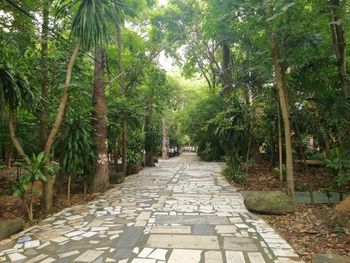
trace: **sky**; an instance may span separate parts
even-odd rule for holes
[[[164,51],[162,51],[159,56],[158,60],[161,67],[168,72],[173,72],[178,70],[178,68],[175,64],[174,66],[174,60],[170,57],[168,57],[166,56]]]
[[[167,0],[159,0],[159,4],[160,6],[164,5],[169,1]]]

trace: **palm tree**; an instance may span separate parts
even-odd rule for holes
[[[57,16],[68,15],[72,16],[72,37],[75,43],[71,57],[67,66],[66,78],[60,102],[54,123],[49,133],[45,144],[44,151],[45,156],[50,156],[53,145],[63,120],[65,111],[69,96],[69,88],[71,81],[73,69],[74,65],[80,49],[81,48],[88,50],[93,47],[101,47],[107,37],[107,28],[109,13],[110,2],[106,0],[64,0],[60,2],[60,8]],[[46,211],[52,210],[53,202],[53,188],[55,180],[55,176],[47,175],[46,179],[43,183],[43,197],[44,207]],[[10,130],[12,139],[14,142],[15,147],[19,154],[25,158],[26,162],[30,162],[30,159],[25,157],[26,156],[21,146],[15,138],[14,129],[12,125],[13,116],[10,116]]]
[[[76,9],[72,26],[74,35],[80,40],[82,45],[87,49],[93,49],[95,53],[94,86],[93,84],[94,121],[96,136],[97,162],[96,162],[94,179],[92,185],[92,190],[95,192],[103,191],[108,187],[109,183],[108,166],[109,166],[108,157],[107,136],[107,113],[104,74],[104,43],[106,43],[108,38],[108,23],[112,21],[111,6],[111,2],[107,0],[71,0],[69,7],[70,11]]]
[[[12,142],[18,153],[24,160],[28,164],[30,164],[30,159],[25,153],[23,149],[16,136],[15,129],[15,122],[16,112],[18,108],[24,101],[29,100],[32,96],[28,83],[24,77],[17,71],[8,66],[4,61],[0,65],[0,94],[1,98],[4,103],[8,108],[9,112],[9,129],[10,135]]]
[[[124,68],[122,58],[123,51],[122,34],[122,26],[123,22],[122,13],[122,8],[126,6],[124,0],[113,0],[114,16],[114,22],[116,31],[116,35],[118,51],[118,63],[120,74],[119,84],[120,84],[122,91],[124,97],[126,97],[126,89],[124,81]],[[122,169],[124,176],[126,176],[127,170],[127,133],[126,135],[127,127],[127,123],[126,119],[123,119],[122,130]]]

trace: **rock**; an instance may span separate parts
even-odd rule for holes
[[[350,196],[349,196],[339,204],[336,206],[335,210],[340,213],[350,214]]]
[[[118,172],[112,175],[110,175],[110,183],[115,184],[120,184],[124,182],[125,181],[125,177],[123,173],[124,172]]]
[[[314,263],[346,263],[350,262],[350,257],[346,256],[342,256],[335,254],[318,254],[313,256],[312,261]]]
[[[260,214],[265,214],[282,215],[294,212],[293,202],[285,193],[278,191],[270,191],[272,192],[264,191],[260,191],[258,192],[249,192],[246,196],[244,202],[245,205],[249,211],[254,212]]]
[[[21,218],[14,218],[16,219],[8,220],[0,220],[0,240],[4,239],[18,232],[23,229],[25,221]]]

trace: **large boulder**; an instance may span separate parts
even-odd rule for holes
[[[335,210],[340,213],[349,214],[350,214],[350,194],[348,197],[339,204],[336,206]]]
[[[23,229],[25,221],[21,218],[14,218],[16,219],[8,220],[0,220],[0,240],[4,239],[18,232]]]
[[[350,261],[350,257],[348,256],[342,256],[335,254],[318,254],[313,256],[312,261],[314,263],[349,263]]]
[[[270,191],[272,192],[264,191],[260,191],[258,192],[249,192],[246,196],[244,202],[245,205],[248,210],[255,213],[262,214],[282,215],[294,212],[294,208],[292,200],[284,193],[279,191]]]

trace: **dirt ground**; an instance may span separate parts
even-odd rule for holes
[[[23,204],[20,197],[16,197],[12,195],[13,191],[14,181],[16,177],[16,168],[9,169],[0,169],[0,219],[12,219],[18,217],[27,218],[25,206]],[[61,193],[57,192],[54,196],[54,207],[52,213],[58,212],[65,208],[77,205],[84,204],[93,199],[96,195],[87,194],[86,197],[83,193],[82,184],[77,183],[72,185],[71,199],[69,203],[67,200],[66,191]],[[34,207],[34,222],[28,222],[28,226],[47,217],[47,215],[42,212],[40,205],[40,200],[36,200]]]
[[[311,262],[312,255],[332,252],[337,254],[350,256],[350,214],[346,213],[340,214],[335,212],[334,205],[319,204],[315,205],[306,205],[297,205],[295,213],[283,216],[262,215],[262,217],[282,235],[292,246],[305,262]],[[248,191],[264,191],[281,190],[283,186],[280,182],[278,176],[272,174],[268,166],[261,165],[250,169],[246,185],[235,184],[235,186]],[[319,190],[323,188],[329,188],[333,181],[332,176],[324,169],[315,167],[310,169],[311,181],[300,168],[295,170],[295,187],[297,191],[309,191],[308,181],[313,191]]]

